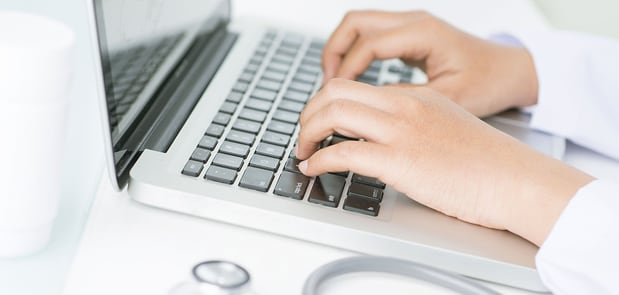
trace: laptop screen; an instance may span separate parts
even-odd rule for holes
[[[95,18],[100,54],[111,138],[116,175],[120,188],[126,182],[128,171],[143,149],[152,130],[141,126],[150,126],[158,122],[157,115],[147,114],[161,94],[162,86],[169,82],[172,73],[179,67],[198,38],[204,43],[204,36],[209,37],[208,30],[213,31],[229,21],[230,7],[229,1],[221,0],[93,0]]]

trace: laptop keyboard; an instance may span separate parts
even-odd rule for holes
[[[306,41],[303,36],[294,34],[279,34],[270,30],[265,35],[225,101],[220,108],[184,167],[181,174],[191,177],[202,177],[206,180],[263,192],[304,202],[317,204],[371,216],[378,216],[385,184],[376,179],[346,172],[330,173],[308,178],[298,170],[299,161],[295,156],[293,150],[300,113],[315,89],[319,86],[321,77],[321,52],[324,42],[317,40]],[[382,64],[376,60],[358,80],[367,83],[377,85]],[[324,141],[323,146],[354,139],[335,135]]]

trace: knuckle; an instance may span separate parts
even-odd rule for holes
[[[357,10],[352,10],[345,13],[345,14],[343,18],[343,22],[346,23],[350,22],[357,18],[361,11]]]
[[[353,142],[342,142],[335,145],[334,146],[335,155],[334,156],[340,159],[345,159],[349,158],[351,154],[358,153],[358,149],[357,145]]]
[[[337,92],[339,88],[340,89],[345,81],[345,79],[341,78],[332,78],[327,81],[327,82],[323,87],[321,91],[322,93],[328,97],[332,97],[333,95],[334,97]]]
[[[420,96],[431,96],[435,95],[435,91],[429,87],[425,86],[423,86],[415,88],[415,92]]]
[[[328,110],[332,115],[336,115],[336,116],[340,115],[349,109],[349,102],[343,99],[334,99],[328,106]]]
[[[410,13],[413,15],[413,16],[421,18],[432,17],[432,14],[427,11],[428,10],[421,9],[419,10],[415,10]]]
[[[420,19],[420,21],[424,27],[424,29],[434,32],[438,31],[442,27],[443,23],[440,19],[436,18],[435,16],[428,13],[427,14],[422,16]]]

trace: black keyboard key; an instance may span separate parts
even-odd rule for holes
[[[256,148],[255,153],[258,154],[280,159],[284,156],[285,148],[283,147],[270,144],[261,142]]]
[[[248,90],[249,84],[250,83],[240,81],[233,86],[233,90],[239,92],[243,93]]]
[[[298,72],[301,72],[310,74],[317,75],[321,70],[320,66],[316,65],[301,64],[298,69]]]
[[[260,56],[264,56],[268,52],[269,46],[270,45],[263,44],[265,45],[261,45],[256,49],[255,54]]]
[[[220,152],[239,157],[246,158],[249,152],[249,146],[232,142],[228,141],[224,141],[221,146],[219,150]]]
[[[233,156],[225,154],[219,153],[220,154],[216,154],[213,160],[212,164],[215,165],[239,171],[243,164],[243,158]]]
[[[375,178],[364,176],[357,174],[353,174],[352,178],[352,182],[354,182],[368,185],[383,189],[385,188],[385,184],[383,183],[379,180]]]
[[[255,98],[251,98],[246,102],[245,107],[257,110],[267,112],[271,110],[272,104],[270,101],[263,100]]]
[[[378,86],[379,84],[377,80],[365,78],[364,77],[360,77],[356,79],[356,81],[367,84],[375,86]]]
[[[281,88],[282,84],[282,83],[274,81],[268,80],[261,80],[257,83],[256,87],[263,89],[275,91],[277,91]]]
[[[230,120],[231,116],[231,115],[224,113],[220,112],[218,113],[217,113],[213,119],[213,123],[219,124],[220,125],[224,125],[224,126],[228,124]]]
[[[285,74],[287,73],[290,67],[288,65],[274,62],[275,63],[271,63],[267,68],[268,71],[281,72],[279,73]]]
[[[205,133],[207,135],[209,135],[218,138],[222,135],[225,128],[226,127],[216,124],[211,124],[207,129]]]
[[[251,146],[254,142],[256,137],[254,134],[240,131],[236,130],[231,130],[228,134],[225,140]]]
[[[237,172],[234,170],[229,169],[213,165],[208,168],[206,173],[205,176],[206,179],[219,182],[228,184],[232,184],[235,180],[237,176]]]
[[[286,55],[294,57],[297,53],[299,51],[295,48],[292,48],[284,46],[277,49],[276,54],[281,55]]]
[[[252,73],[256,73],[260,66],[261,65],[253,64],[249,64],[246,66],[244,71]]]
[[[209,150],[201,148],[199,148],[199,147],[195,149],[190,158],[192,160],[204,163],[209,159],[210,155],[211,152]]]
[[[387,68],[388,72],[395,74],[399,74],[404,72],[405,70],[405,68],[401,66],[393,64]]]
[[[274,190],[274,194],[291,198],[299,200],[303,199],[309,182],[309,177],[305,176],[305,175],[283,171],[279,178]]]
[[[239,77],[238,81],[248,82],[248,83],[252,81],[254,76],[254,73],[248,72],[243,72]]]
[[[182,171],[182,174],[189,176],[198,177],[203,168],[203,164],[200,162],[192,160],[189,160],[184,167]]]
[[[348,196],[353,196],[357,197],[366,198],[381,203],[383,196],[383,190],[379,188],[358,183],[351,183],[348,192]]]
[[[374,60],[370,65],[368,68],[368,70],[373,71],[380,71],[383,62],[379,60]]]
[[[295,81],[299,81],[311,84],[314,84],[317,78],[317,75],[314,75],[306,73],[297,73],[296,75],[295,73],[293,80]]]
[[[338,207],[344,187],[345,183],[345,179],[339,176],[331,174],[322,174],[324,175],[317,176],[310,192],[308,201],[310,202],[319,204],[331,207]]]
[[[228,96],[226,99],[226,100],[234,103],[238,103],[242,100],[243,94],[243,93],[232,91]]]
[[[262,137],[262,141],[264,142],[273,144],[285,147],[287,146],[290,140],[290,136],[281,134],[276,132],[266,131]]]
[[[299,113],[303,110],[305,105],[302,103],[286,99],[285,99],[280,102],[278,107],[281,109]]]
[[[321,61],[321,56],[316,54],[316,52],[311,50],[309,50],[304,57],[302,61],[304,63],[312,63],[320,65]]]
[[[265,79],[271,80],[279,82],[283,82],[285,80],[286,76],[285,74],[278,72],[271,71],[268,71],[264,72],[262,77]]]
[[[258,133],[261,127],[261,124],[256,122],[246,120],[242,119],[237,119],[232,127],[233,129],[243,131],[251,133],[256,134]]]
[[[289,123],[296,124],[299,118],[299,114],[297,113],[287,111],[277,109],[279,110],[276,110],[273,116],[273,119]]]
[[[224,102],[220,108],[220,112],[228,114],[232,114],[235,112],[237,105],[238,104],[234,103],[226,101],[227,102]]]
[[[246,170],[239,183],[239,186],[255,190],[264,192],[268,191],[270,185],[273,179],[274,175],[272,171],[270,171],[254,167],[248,167]]]
[[[294,132],[296,126],[293,124],[291,124],[274,120],[269,123],[267,130],[278,132],[283,134],[292,135]]]
[[[260,65],[262,62],[262,58],[259,56],[254,56],[250,59],[249,63],[252,64]]]
[[[363,73],[359,78],[366,80],[373,81],[378,81],[379,76],[379,72],[369,71],[367,71]]]
[[[288,158],[285,164],[284,169],[286,171],[288,171],[301,174],[302,173],[299,169],[298,166],[301,161],[295,157],[292,157]],[[291,152],[291,155],[295,153],[293,152]]]
[[[289,33],[285,35],[281,43],[288,44],[291,46],[299,47],[302,43],[304,40],[304,36],[300,34],[293,33]]]
[[[199,147],[204,148],[209,150],[213,150],[217,144],[218,142],[217,138],[212,137],[208,136],[203,136],[198,145]]]
[[[305,57],[302,61],[301,63],[307,65],[315,66],[319,67],[321,66],[321,62],[320,59],[309,57]]]
[[[315,57],[320,59],[322,54],[322,51],[323,50],[310,47],[305,54],[307,56]]]
[[[325,42],[324,41],[314,40],[310,43],[310,48],[320,50],[325,46]]]
[[[273,101],[277,96],[277,92],[263,89],[254,89],[253,93],[252,91],[251,97],[260,99],[264,100]]]
[[[328,172],[332,174],[338,175],[345,178],[348,176],[349,172],[347,171],[343,172]]]
[[[357,140],[357,139],[350,138],[342,136],[334,135],[333,136],[329,144],[330,145],[332,145],[346,141]]]
[[[305,104],[310,97],[310,94],[290,90],[285,93],[284,98],[287,99],[303,103]]]
[[[257,154],[252,157],[249,165],[255,167],[269,170],[274,171],[279,167],[279,159],[277,159]]]
[[[344,210],[346,210],[367,215],[372,216],[377,216],[379,212],[380,206],[378,202],[365,198],[360,198],[352,196],[348,196],[345,201],[343,206]]]
[[[283,64],[287,64],[289,65],[293,63],[294,59],[294,57],[287,55],[278,54],[273,56],[272,60]]]
[[[265,112],[254,110],[248,108],[244,108],[239,115],[239,118],[258,122],[262,123],[266,119],[267,113]]]

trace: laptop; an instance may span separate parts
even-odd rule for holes
[[[321,75],[320,58],[326,37],[289,31],[283,26],[231,19],[231,2],[226,0],[167,0],[147,1],[91,0],[89,6],[98,87],[107,155],[107,167],[112,184],[118,191],[127,187],[130,196],[138,202],[159,208],[367,254],[390,256],[423,263],[479,279],[537,291],[546,291],[535,270],[536,246],[509,232],[489,229],[462,222],[424,207],[376,179],[348,172],[336,172],[310,178],[299,173],[293,150],[299,129],[298,118],[305,104],[320,87]],[[565,145],[564,139],[528,129],[527,116],[516,111],[486,119],[492,125],[555,157],[561,157]],[[375,85],[397,82],[416,82],[424,80],[423,72],[407,67],[397,60],[374,61],[358,81]],[[352,139],[335,134],[324,140],[325,146]]]

